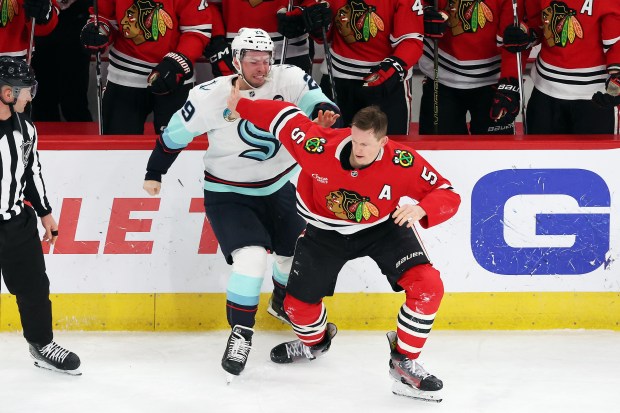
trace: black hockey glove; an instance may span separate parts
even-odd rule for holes
[[[598,105],[604,107],[612,107],[620,105],[620,72],[610,75],[606,81],[606,93],[597,92],[593,95],[592,100]]]
[[[214,36],[204,50],[203,54],[208,59],[211,64],[212,70],[214,77],[217,77],[231,75],[236,72],[232,62],[232,54],[230,46],[226,40],[225,36]]]
[[[448,21],[447,23],[448,16],[446,13],[437,11],[434,7],[430,6],[426,6],[424,9],[424,14],[423,18],[424,22],[424,36],[430,38],[441,38],[444,34],[448,27]]]
[[[83,46],[93,52],[103,52],[111,43],[110,27],[107,23],[100,21],[98,27],[92,22],[87,23],[83,28],[80,34],[80,40]]]
[[[364,78],[364,83],[361,90],[369,97],[372,98],[383,99],[390,95],[402,85],[406,76],[406,66],[404,61],[394,55],[386,58],[379,64],[371,68],[371,73]]]
[[[519,81],[513,77],[508,78],[501,78],[497,85],[490,111],[490,116],[496,122],[501,125],[507,125],[513,123],[520,110],[520,98]]]
[[[286,12],[282,8],[282,12],[277,13],[278,28],[277,31],[287,38],[293,38],[298,37],[306,33],[306,31],[302,15],[302,10],[300,7],[296,7],[290,12]]]
[[[52,16],[52,5],[50,0],[24,0],[23,7],[27,18],[30,19],[34,18],[36,24],[43,24],[48,23]]]
[[[153,70],[149,76],[147,81],[150,89],[153,94],[160,95],[168,94],[176,90],[183,81],[189,79],[193,76],[193,66],[190,60],[180,53],[174,52],[169,52],[163,59]]]
[[[521,22],[520,26],[511,25],[506,28],[503,35],[503,47],[511,53],[523,52],[534,46],[537,42],[537,37],[535,32],[529,29],[527,25]]]
[[[307,7],[303,8],[302,15],[304,24],[307,32],[312,36],[316,38],[322,38],[322,30],[324,27],[327,32],[332,20],[332,13],[328,3],[323,2]]]

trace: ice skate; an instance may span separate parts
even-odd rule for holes
[[[390,374],[395,382],[392,387],[392,391],[394,394],[420,400],[432,402],[441,402],[442,398],[441,391],[443,384],[441,380],[425,371],[423,367],[415,361],[396,351],[397,333],[393,331],[387,333],[387,337],[390,344],[391,353],[389,362]]]
[[[332,323],[327,323],[325,336],[321,342],[312,346],[308,346],[302,343],[299,339],[293,341],[282,343],[274,347],[270,354],[271,360],[276,363],[284,364],[306,359],[313,360],[327,352],[331,346],[331,342],[337,331],[336,325]]]
[[[272,293],[268,303],[267,312],[274,317],[287,324],[291,324],[288,316],[284,310],[283,305],[283,298],[278,297],[275,293]]]
[[[251,328],[239,325],[233,326],[233,328],[228,340],[226,350],[223,356],[221,365],[227,373],[227,383],[230,384],[234,378],[236,376],[240,375],[244,368],[248,358],[252,343],[251,341],[254,330]]]
[[[79,375],[83,374],[79,371],[80,361],[79,357],[74,353],[60,346],[52,340],[49,344],[42,346],[38,344],[29,342],[29,352],[34,361],[35,366],[53,371],[74,375]]]

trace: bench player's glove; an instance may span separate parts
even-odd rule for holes
[[[99,21],[99,26],[97,27],[93,21],[89,21],[82,29],[80,36],[80,40],[83,46],[93,52],[104,52],[107,47],[111,44],[112,40],[110,27],[105,21]]]
[[[170,52],[164,56],[163,60],[153,69],[147,80],[150,89],[153,94],[160,95],[168,94],[176,90],[181,83],[193,76],[193,66],[190,60],[180,53],[174,52]]]
[[[370,74],[363,79],[364,83],[361,90],[370,97],[380,99],[382,99],[390,95],[399,87],[401,87],[406,75],[405,62],[396,56],[391,56],[386,58],[380,63],[372,68]]]
[[[490,111],[490,116],[496,122],[501,125],[507,125],[513,123],[520,110],[520,96],[519,83],[517,79],[513,77],[508,78],[501,78],[497,84]]]
[[[430,6],[425,6],[423,15],[424,27],[424,36],[430,38],[441,38],[444,34],[448,27],[448,15],[444,12],[437,11],[434,7]]]
[[[224,36],[214,36],[204,50],[203,55],[208,59],[211,64],[214,77],[217,77],[231,75],[235,73],[235,69],[232,63],[232,54],[230,46]]]
[[[606,81],[606,93],[597,92],[593,95],[592,100],[598,105],[604,107],[612,107],[620,105],[620,72],[610,75]]]
[[[52,5],[50,0],[24,0],[23,7],[27,18],[30,19],[34,18],[36,24],[43,24],[47,23],[51,19],[52,13]]]
[[[518,26],[512,25],[506,28],[503,34],[503,47],[511,53],[523,52],[534,46],[537,42],[537,38],[536,33],[523,23]]]
[[[288,39],[298,37],[306,33],[306,31],[302,15],[302,7],[295,7],[288,13],[284,8],[276,14],[278,25],[277,31]]]

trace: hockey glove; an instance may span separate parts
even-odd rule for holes
[[[203,52],[204,56],[208,59],[211,64],[214,77],[217,77],[231,75],[235,73],[235,69],[232,63],[232,54],[230,46],[224,36],[214,36],[211,40]]]
[[[111,44],[110,26],[106,23],[100,20],[98,28],[94,22],[87,23],[83,28],[80,35],[80,40],[83,46],[93,52],[104,52],[107,47]]]
[[[448,27],[448,21],[447,23],[448,15],[444,12],[440,12],[436,10],[431,6],[426,6],[424,9],[424,14],[423,18],[424,22],[424,36],[430,38],[441,38],[444,34]]]
[[[324,27],[327,32],[332,20],[332,13],[328,3],[323,2],[304,8],[302,12],[303,21],[307,32],[312,36],[316,38],[322,38],[322,30]]]
[[[391,56],[386,58],[379,64],[371,68],[371,73],[364,78],[364,82],[362,90],[368,97],[382,99],[392,94],[397,88],[401,86],[404,81],[406,74],[405,62],[396,56]]]
[[[43,24],[48,23],[52,15],[52,5],[50,0],[24,0],[23,7],[27,18],[30,19],[34,18],[36,24]]]
[[[193,76],[193,66],[190,60],[180,53],[174,52],[169,52],[163,59],[152,71],[147,80],[150,89],[153,94],[160,95],[168,94],[176,90],[183,81],[189,79]]]
[[[278,28],[277,31],[287,38],[293,38],[298,37],[306,33],[306,31],[302,15],[302,7],[296,7],[291,11],[286,13],[284,8],[282,11],[277,13]]]
[[[523,52],[534,46],[537,42],[537,37],[535,32],[529,29],[527,25],[521,22],[520,26],[511,25],[506,28],[503,35],[503,47],[511,53]]]
[[[490,117],[496,121],[499,125],[507,125],[513,123],[520,110],[520,104],[519,81],[513,77],[508,78],[501,78],[497,85],[490,111]]]
[[[598,105],[604,107],[612,107],[620,105],[620,72],[610,75],[606,81],[606,93],[597,92],[593,95],[592,100]]]

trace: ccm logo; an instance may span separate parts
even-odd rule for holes
[[[506,275],[577,275],[592,272],[606,262],[606,255],[610,246],[610,191],[604,180],[594,172],[580,169],[519,169],[496,171],[481,178],[476,184],[472,192],[471,237],[471,248],[476,261],[484,268],[492,273]]]

